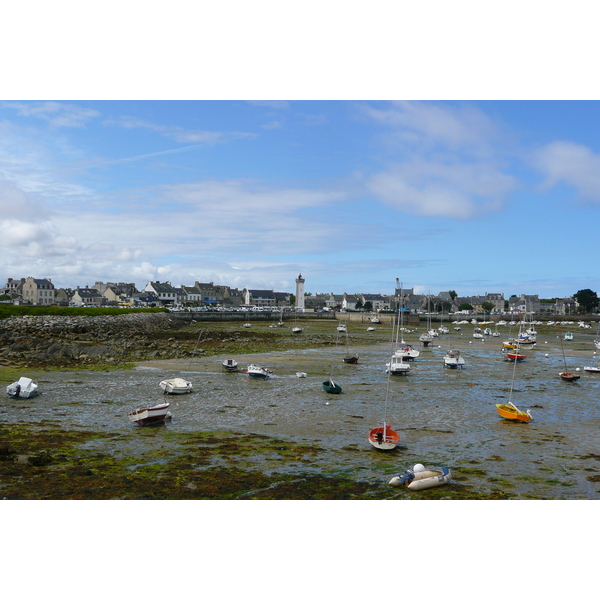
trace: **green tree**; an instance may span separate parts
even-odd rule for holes
[[[486,301],[481,304],[481,308],[486,312],[491,312],[494,308],[495,305],[492,302]]]
[[[366,301],[364,305],[364,310],[367,311],[372,311],[373,309],[372,302],[370,301]]]
[[[576,294],[572,295],[582,309],[587,313],[592,312],[597,308],[600,303],[600,299],[598,298],[597,293],[589,289],[582,289],[584,290],[579,290]]]
[[[356,303],[355,304],[355,309],[358,310],[362,309],[363,308],[363,304],[361,299],[358,299]]]
[[[452,301],[454,301],[458,295],[456,291],[452,290],[449,291],[450,298],[451,296]]]
[[[473,306],[471,304],[467,303],[461,303],[458,308],[459,311],[468,310],[474,310]]]

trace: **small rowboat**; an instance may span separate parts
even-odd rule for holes
[[[532,421],[532,417],[529,411],[524,412],[520,410],[511,402],[507,404],[496,404],[497,411],[501,417],[511,420],[514,420],[524,422]]]
[[[169,403],[162,403],[149,408],[141,408],[131,412],[128,416],[130,421],[140,426],[145,426],[145,425],[161,423],[166,419],[171,417],[171,413],[168,411]]]
[[[517,361],[519,362],[524,360],[525,359],[525,355],[521,354],[517,351],[512,351],[514,352],[507,352],[507,360],[510,361]]]
[[[359,357],[356,355],[350,355],[343,358],[343,362],[347,364],[357,364],[358,360]]]
[[[600,373],[600,367],[595,367],[587,366],[583,368],[584,371],[594,373]]]
[[[373,427],[369,432],[368,437],[369,442],[376,448],[380,450],[392,450],[399,444],[400,436],[396,431],[392,429],[390,423],[384,423],[384,426]]]
[[[325,392],[332,394],[339,394],[342,392],[342,388],[339,384],[335,383],[331,378],[321,383]]]
[[[389,482],[390,485],[399,486],[403,485],[412,490],[421,490],[443,485],[448,483],[451,478],[451,471],[445,467],[431,467],[425,468],[422,464],[417,464],[413,469],[409,469],[401,476],[395,476]]]
[[[580,379],[580,375],[577,373],[572,372],[568,371],[560,372],[560,376],[562,380],[572,382],[577,380]]]

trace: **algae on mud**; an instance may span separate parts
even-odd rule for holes
[[[354,479],[351,472],[339,474],[314,473],[304,469],[313,456],[324,451],[319,446],[295,443],[262,435],[222,432],[179,434],[169,436],[169,444],[154,445],[154,428],[144,431],[148,443],[142,454],[114,453],[110,446],[119,436],[89,431],[68,431],[53,423],[45,423],[43,428],[22,425],[17,427],[0,426],[0,497],[19,500],[46,499],[104,500],[109,499],[312,499],[316,500],[377,499],[468,499],[510,497],[499,490],[485,495],[478,494],[464,483],[454,482],[442,488],[435,488],[418,494],[401,488]]]

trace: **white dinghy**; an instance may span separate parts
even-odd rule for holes
[[[165,394],[174,394],[172,395],[180,394],[191,393],[193,386],[191,382],[182,378],[178,377],[161,381],[159,385],[163,390]]]

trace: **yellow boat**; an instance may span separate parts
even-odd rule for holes
[[[517,345],[515,341],[511,339],[507,340],[508,341],[503,342],[503,347],[507,349],[516,349],[517,347]]]
[[[496,404],[497,411],[501,417],[511,420],[515,420],[525,422],[531,421],[532,417],[529,411],[524,412],[518,409],[510,400],[508,404]]]

